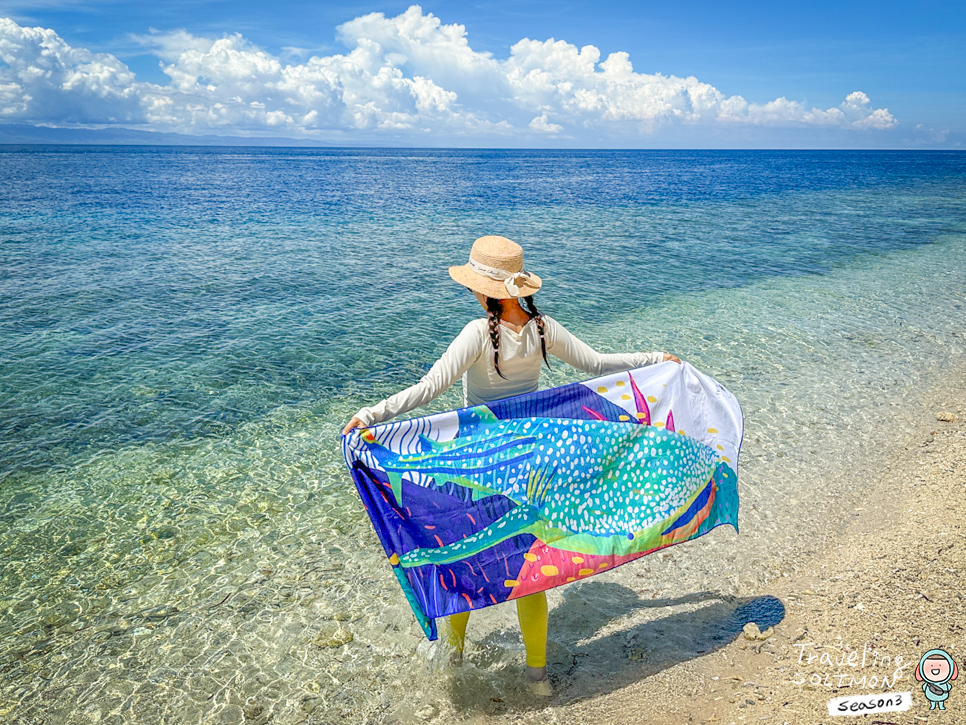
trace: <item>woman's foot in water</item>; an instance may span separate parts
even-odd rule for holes
[[[421,642],[417,650],[423,661],[434,671],[444,671],[450,668],[461,666],[463,661],[463,651],[441,638],[432,642],[427,641]]]
[[[447,652],[446,659],[449,666],[458,667],[463,664],[463,650],[453,647],[449,647]]]
[[[549,680],[546,667],[532,667],[528,666],[527,681],[528,687],[532,694],[543,697],[550,697],[553,693],[552,687]]]

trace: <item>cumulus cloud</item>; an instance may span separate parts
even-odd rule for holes
[[[814,126],[833,126],[856,129],[886,129],[895,126],[897,122],[887,109],[873,109],[869,98],[863,93],[858,91],[849,94],[844,102],[837,107],[824,110],[816,108],[807,109],[803,104],[782,97],[764,104],[746,104],[740,96],[734,96],[733,116],[721,120],[745,121],[756,124],[781,126],[800,124]]]
[[[555,134],[560,132],[563,128],[560,124],[549,123],[547,114],[543,114],[532,119],[529,124],[529,128],[535,131]]]
[[[97,54],[71,47],[51,29],[21,27],[10,19],[0,18],[0,58],[7,67],[0,66],[0,97],[3,101],[0,111],[1,119],[45,123],[143,123],[140,99],[140,89],[129,69],[110,54]]]
[[[338,37],[347,49],[344,54],[312,55],[284,50],[281,57],[268,53],[237,34],[215,39],[198,37],[183,31],[145,35],[138,39],[157,56],[169,82],[164,85],[141,82],[116,57],[71,47],[51,29],[21,27],[11,20],[0,20],[0,121],[64,124],[120,124],[186,132],[252,133],[270,131],[273,135],[316,136],[335,133],[417,137],[429,133],[478,138],[506,136],[554,136],[574,132],[605,134],[648,133],[668,124],[749,124],[791,127],[835,127],[858,131],[889,129],[897,123],[887,109],[874,108],[865,93],[854,91],[839,106],[823,110],[783,98],[752,104],[739,95],[728,96],[699,79],[636,72],[627,53],[615,52],[602,59],[599,49],[590,45],[579,48],[562,40],[520,40],[503,60],[472,49],[464,25],[446,24],[414,5],[398,16],[370,13],[338,26]]]

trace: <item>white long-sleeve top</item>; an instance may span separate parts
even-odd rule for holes
[[[537,390],[542,358],[539,332],[536,321],[532,318],[518,333],[500,323],[500,369],[506,380],[497,375],[493,360],[494,356],[486,318],[478,318],[467,324],[429,371],[414,385],[381,401],[374,406],[361,408],[355,415],[367,426],[377,424],[430,402],[462,376],[464,393],[464,405],[476,405]],[[547,352],[574,367],[598,376],[663,361],[663,352],[600,354],[570,333],[550,316],[543,315]]]

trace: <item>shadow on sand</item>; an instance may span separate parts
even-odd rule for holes
[[[570,587],[563,592],[564,602],[549,613],[548,668],[555,695],[548,701],[532,696],[523,684],[523,667],[507,667],[497,672],[486,671],[470,665],[455,669],[450,682],[453,705],[465,714],[494,714],[543,708],[548,704],[558,705],[608,693],[653,675],[680,663],[713,653],[738,637],[747,623],[754,622],[763,630],[782,621],[786,607],[774,596],[740,598],[709,592],[694,593],[675,598],[645,600],[623,585],[607,582],[588,582],[580,587]],[[594,637],[617,618],[638,610],[683,607],[686,611],[654,612],[654,619]],[[480,642],[480,648],[497,647],[506,640],[506,633],[493,632]]]

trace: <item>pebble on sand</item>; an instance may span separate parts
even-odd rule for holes
[[[774,628],[770,627],[763,632],[762,633],[756,623],[752,622],[747,624],[743,627],[744,638],[750,641],[764,641],[771,637],[774,633]]]

